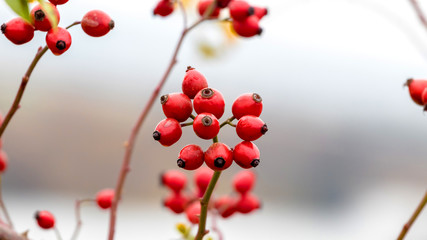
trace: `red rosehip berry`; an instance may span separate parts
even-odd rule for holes
[[[161,175],[162,184],[166,186],[170,189],[174,191],[176,193],[178,193],[185,188],[187,181],[186,175],[181,172],[176,170],[170,170],[165,172]]]
[[[203,89],[208,87],[208,84],[206,78],[199,72],[190,66],[188,66],[186,72],[184,79],[182,83],[182,89],[183,93],[189,97],[191,99],[193,99],[198,92]]]
[[[44,229],[49,229],[55,226],[55,219],[53,215],[53,214],[48,211],[42,210],[44,211],[38,211],[35,213],[35,217],[39,226]]]
[[[180,125],[178,121],[172,118],[168,118],[159,122],[155,129],[153,133],[153,138],[157,141],[164,146],[170,146],[177,142],[180,138],[182,134],[182,130]]]
[[[96,194],[96,202],[99,207],[103,209],[107,209],[110,208],[114,199],[115,194],[115,190],[113,189],[103,189]]]
[[[8,157],[6,153],[4,151],[0,150],[0,173],[1,173],[5,172],[8,166]],[[1,146],[1,142],[0,144]]]
[[[232,155],[233,155],[232,151],[230,149],[226,144],[217,142],[212,144],[205,153],[204,157],[206,165],[210,168],[215,171],[221,171],[226,169],[232,165],[233,159]]]
[[[31,10],[31,14],[30,14],[32,21],[34,24],[35,29],[41,31],[48,31],[53,27],[51,22],[49,20],[45,11],[49,11],[46,9],[42,9],[41,5],[37,5]],[[60,16],[59,12],[56,7],[56,6],[50,3],[45,3],[48,4],[53,11],[53,14],[56,20],[56,27],[60,20]]]
[[[199,201],[196,201],[194,202],[188,206],[186,210],[185,209],[186,216],[189,221],[194,224],[198,224],[200,219],[201,205]]]
[[[263,29],[259,27],[259,19],[255,16],[251,16],[241,21],[233,21],[232,26],[233,24],[233,28],[238,35],[244,37],[252,37],[256,35],[261,35]]]
[[[63,28],[57,27],[58,28],[49,30],[46,36],[46,42],[48,47],[54,55],[60,55],[67,51],[70,47],[72,42],[72,39],[70,34],[67,30]]]
[[[262,18],[268,14],[268,9],[264,7],[258,7],[254,6],[254,15],[258,17],[259,20],[263,19]]]
[[[217,2],[217,6],[220,8],[226,8],[232,0],[218,0]]]
[[[182,93],[172,93],[165,95],[161,96],[160,101],[162,105],[162,108],[164,113],[167,118],[173,118],[177,120],[178,122],[182,122],[188,119],[193,111],[193,107],[190,98],[186,95]]]
[[[200,146],[194,144],[190,144],[190,145],[185,146],[180,152],[178,157],[177,164],[180,168],[183,168],[187,170],[193,170],[197,169],[202,166],[202,165],[204,161],[204,153]]]
[[[427,88],[425,88],[421,96],[421,99],[424,106],[426,106],[427,104]],[[1,121],[0,124],[1,126]]]
[[[409,92],[412,99],[415,103],[419,105],[423,105],[422,96],[423,91],[427,88],[427,80],[422,80],[408,79],[405,85],[408,86]]]
[[[188,199],[186,196],[179,193],[174,192],[164,200],[164,206],[168,208],[174,212],[178,214],[183,213],[188,203]]]
[[[252,211],[261,207],[261,204],[258,198],[254,195],[249,193],[250,194],[241,195],[240,199],[237,201],[236,206],[236,210],[239,212],[244,214],[252,212]]]
[[[202,113],[198,115],[197,115],[193,123],[193,129],[197,136],[203,139],[212,139],[216,136],[217,136],[220,130],[220,125],[218,120],[213,114],[207,113]]]
[[[229,2],[229,9],[230,15],[232,19],[238,21],[242,21],[246,19],[248,17],[254,14],[254,8],[249,5],[246,1],[233,0],[230,4]]]
[[[19,45],[26,43],[32,40],[32,39],[34,35],[34,27],[23,19],[18,17],[13,19],[8,22],[1,25],[1,30],[2,32],[6,37],[8,39],[13,43]]]
[[[194,181],[198,190],[198,196],[201,197],[203,196],[209,184],[214,172],[210,169],[205,167],[202,167],[195,171],[194,177]]]
[[[200,0],[198,4],[198,11],[200,16],[204,16],[204,14],[205,12],[214,1],[215,0]],[[212,19],[220,17],[219,16],[220,12],[220,8],[219,8],[215,6],[214,10],[213,11],[208,18]]]
[[[170,15],[174,10],[174,5],[172,1],[170,0],[160,0],[156,6],[153,12],[154,15],[159,15],[164,17]]]
[[[232,197],[228,196],[223,196],[217,199],[216,198],[214,205],[218,212],[223,218],[227,218],[234,214],[236,211],[236,206],[237,200]]]
[[[243,117],[241,117],[236,126],[236,132],[238,136],[242,139],[246,141],[253,141],[259,138],[263,135],[268,131],[267,125],[259,118],[254,116],[248,115]]]
[[[246,170],[247,171],[242,171],[236,174],[233,178],[232,183],[235,190],[242,195],[244,195],[253,189],[253,188],[255,184],[256,176],[254,172]]]
[[[246,115],[252,115],[258,117],[261,115],[262,109],[263,108],[262,99],[260,95],[256,93],[247,93],[240,95],[234,102],[232,106],[232,111],[233,115],[236,119],[240,119],[242,117]]]
[[[50,0],[48,1],[55,5],[61,5],[66,3],[67,2],[69,1],[67,0]]]
[[[220,119],[224,113],[225,103],[223,96],[218,90],[211,88],[204,88],[198,92],[194,98],[193,102],[194,108],[197,114],[206,113],[212,113],[218,119]]]
[[[246,169],[258,166],[260,162],[260,153],[258,147],[253,143],[249,141],[244,141],[236,145],[233,151],[233,160],[241,167]]]
[[[106,35],[109,31],[113,29],[115,25],[114,21],[111,19],[109,15],[102,11],[98,10],[92,10],[85,14],[81,21],[81,26],[84,32],[90,36],[95,37],[100,37]]]

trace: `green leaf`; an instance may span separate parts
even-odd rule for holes
[[[5,0],[11,9],[21,17],[29,22],[31,22],[28,4],[27,0]]]
[[[55,16],[55,10],[52,6],[52,5],[42,0],[38,0],[38,1],[40,4],[43,11],[47,16],[49,21],[50,22],[53,29],[56,29],[58,22]]]

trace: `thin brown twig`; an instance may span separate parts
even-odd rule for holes
[[[80,231],[82,223],[80,209],[81,211],[81,204],[85,202],[93,202],[96,200],[92,199],[77,199],[75,205],[75,206],[76,226],[71,238],[71,240],[76,240]]]
[[[417,1],[418,0],[409,0],[411,4],[416,12],[419,19],[426,29],[427,29],[427,20],[420,6]]]
[[[424,196],[413,214],[412,215],[408,222],[404,225],[397,239],[398,240],[403,240],[409,230],[419,215],[422,211],[425,206],[426,206],[427,202],[427,190]]]
[[[11,219],[4,202],[3,200],[2,187],[2,176],[0,173],[0,207],[2,210],[5,216],[7,223],[12,230],[14,229],[14,227]]]
[[[117,214],[118,202],[121,198],[123,188],[127,174],[130,170],[130,163],[133,151],[137,136],[144,121],[152,107],[156,98],[158,97],[159,93],[169,76],[173,68],[177,62],[177,57],[182,45],[183,41],[188,33],[193,29],[206,20],[212,13],[216,4],[217,4],[217,0],[214,0],[203,16],[189,27],[184,26],[183,30],[176,46],[174,52],[167,68],[163,76],[160,80],[158,84],[152,93],[149,100],[145,105],[135,124],[132,129],[131,133],[128,139],[125,143],[125,152],[119,174],[117,182],[115,189],[115,193],[110,212],[110,220],[109,229],[108,240],[114,240],[115,229]]]

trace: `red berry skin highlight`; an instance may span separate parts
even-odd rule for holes
[[[236,21],[242,21],[254,14],[254,8],[249,5],[246,1],[234,0],[228,5],[231,18]]]
[[[203,89],[208,87],[208,84],[206,78],[199,72],[193,68],[192,67],[188,67],[184,79],[182,83],[182,89],[183,93],[189,97],[191,99],[193,99],[198,92]]]
[[[115,192],[114,189],[106,189],[99,191],[96,196],[96,202],[99,207],[103,209],[107,209],[111,207],[113,199],[114,199]]]
[[[4,35],[8,39],[13,43],[17,45],[20,45],[28,42],[31,41],[34,36],[34,27],[23,19],[18,17],[13,19],[6,23],[1,26],[1,30]]]
[[[160,0],[156,6],[153,12],[154,15],[159,15],[165,17],[171,14],[174,10],[174,5],[172,1],[168,0]]]
[[[252,190],[255,184],[256,176],[252,171],[246,170],[245,171],[241,171],[233,177],[232,184],[235,190],[242,195],[246,194]]]
[[[251,212],[256,209],[260,208],[261,204],[258,198],[254,195],[250,193],[243,195],[241,195],[241,198],[237,201],[236,206],[236,210],[241,213],[246,214]]]
[[[204,161],[204,153],[200,146],[193,144],[191,144],[186,146],[180,151],[177,162],[178,166],[187,170],[193,170],[197,169],[203,165]]]
[[[209,168],[205,167],[201,167],[195,171],[194,177],[194,181],[197,188],[198,189],[199,197],[202,197],[204,194],[206,190],[213,175],[214,171]]]
[[[216,136],[217,136],[220,130],[220,125],[218,120],[213,114],[207,113],[202,113],[198,115],[197,115],[193,123],[193,129],[197,136],[205,140],[212,139]]]
[[[248,115],[243,117],[238,121],[238,122],[236,126],[236,132],[239,137],[243,140],[248,141],[253,141],[259,138],[263,135],[268,131],[267,125],[259,118],[254,116]]]
[[[250,16],[243,20],[239,21],[233,21],[232,25],[234,30],[239,36],[246,37],[252,37],[256,35],[261,35],[262,31],[262,28],[260,28],[259,23],[259,19],[255,16]]]
[[[263,7],[258,7],[254,6],[253,9],[254,7],[254,15],[260,20],[265,16],[268,14],[268,9]]]
[[[257,146],[253,143],[249,141],[244,141],[236,145],[233,151],[233,158],[236,163],[241,167],[247,169],[254,167],[257,167],[260,161],[260,152]]]
[[[41,5],[36,5],[31,11],[30,15],[33,23],[36,30],[43,31],[47,32],[48,31],[53,27],[51,22],[49,20],[46,13],[45,12],[46,10],[41,8]],[[56,27],[60,20],[60,16],[59,12],[56,7],[56,6],[50,3],[45,3],[48,4],[53,10],[53,11],[56,21]]]
[[[172,118],[168,118],[159,122],[153,134],[153,138],[157,141],[164,146],[170,146],[177,142],[180,138],[182,134],[182,130],[180,125],[178,121]]]
[[[180,193],[173,192],[172,194],[167,197],[164,201],[164,206],[168,208],[172,211],[177,214],[183,213],[186,208],[187,203],[188,205],[188,200],[186,196]]]
[[[44,229],[49,229],[55,226],[55,219],[53,215],[49,211],[45,211],[45,210],[43,211],[38,211],[35,213],[35,217],[39,226]]]
[[[232,151],[230,149],[226,144],[217,142],[212,144],[205,153],[205,157],[204,155],[206,165],[210,168],[215,171],[221,171],[226,169],[231,166],[231,165],[233,161]]]
[[[198,4],[198,11],[200,16],[203,16],[205,12],[208,8],[214,1],[212,0],[200,0]],[[219,17],[220,11],[221,9],[217,7],[215,7],[215,8],[211,14],[208,18],[210,19],[214,19]]]
[[[187,181],[185,174],[177,170],[170,170],[162,174],[162,184],[166,186],[173,191],[178,194],[179,192],[185,188]]]
[[[415,103],[419,105],[423,105],[422,96],[423,91],[427,88],[427,80],[420,80],[412,79],[408,79],[405,85],[408,86],[409,93],[412,99]]]
[[[262,99],[259,94],[253,93],[247,93],[240,95],[233,103],[232,108],[232,112],[234,117],[239,120],[242,117],[246,115],[252,115],[258,117],[261,115],[263,107],[262,100]]]
[[[194,98],[193,102],[194,110],[195,110],[197,114],[206,113],[212,113],[217,119],[221,118],[224,112],[225,106],[225,102],[223,96],[218,90],[211,88],[204,88],[198,92]]]
[[[195,201],[190,206],[189,205],[185,211],[187,219],[192,223],[194,224],[198,224],[200,219],[201,218],[199,218],[201,210],[201,205],[199,201]]]
[[[182,93],[172,93],[165,95],[161,96],[160,100],[162,105],[162,108],[164,113],[167,118],[173,118],[177,120],[178,122],[182,122],[188,119],[190,116],[193,110],[192,102],[188,96]]]
[[[72,41],[70,33],[65,29],[64,28],[56,27],[58,28],[49,30],[46,36],[46,42],[48,47],[54,55],[60,55],[67,51],[70,48]]]
[[[0,149],[0,173],[4,173],[6,171],[8,164],[8,157],[6,153]]]
[[[105,35],[111,30],[114,28],[114,22],[109,16],[109,15],[102,11],[98,10],[92,10],[85,14],[81,21],[81,26],[84,32],[90,36],[95,37],[100,37]]]

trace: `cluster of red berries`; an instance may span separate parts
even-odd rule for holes
[[[26,43],[32,40],[35,30],[46,32],[46,42],[48,47],[54,55],[60,55],[67,51],[70,48],[72,41],[71,35],[68,30],[57,26],[60,20],[60,15],[56,5],[65,4],[68,0],[48,0],[51,2],[44,5],[37,5],[30,12],[31,22],[28,22],[22,18],[18,17],[13,19],[8,22],[1,25],[1,32],[12,42],[18,45]],[[86,13],[81,22],[81,26],[84,32],[93,37],[99,37],[108,33],[114,26],[114,21],[105,13],[99,10],[93,10]],[[47,13],[52,13],[50,14],[55,20],[54,24],[51,22]]]
[[[163,185],[169,188],[172,192],[166,199],[165,197],[163,204],[175,213],[179,214],[184,212],[191,223],[196,224],[199,222],[199,218],[201,207],[199,199],[202,197],[208,186],[213,174],[213,170],[206,168],[199,168],[194,175],[194,181],[197,191],[185,194],[183,190],[186,188],[187,180],[186,175],[179,171],[175,170],[170,170],[162,174],[161,179]],[[226,195],[216,199],[213,199],[212,203],[208,207],[209,211],[213,211],[216,210],[223,218],[227,218],[237,212],[245,214],[257,209],[260,208],[260,202],[257,197],[249,192],[253,189],[256,179],[255,175],[252,171],[247,170],[237,173],[233,180],[233,187],[240,197],[230,196]]]
[[[8,157],[5,151],[2,150],[2,145],[3,147],[2,140],[1,138],[0,140],[0,174],[4,172],[7,168],[8,164]],[[0,113],[0,126],[1,126],[3,121],[2,116]]]
[[[425,107],[424,109],[426,112],[427,108],[427,80],[410,79],[408,79],[404,86],[408,86],[409,92],[410,95],[413,101],[417,104]]]
[[[162,105],[163,112],[167,118],[158,123],[153,134],[153,138],[165,146],[169,146],[177,142],[183,133],[181,127],[192,125],[195,133],[198,137],[207,140],[216,138],[219,132],[221,127],[227,124],[234,126],[237,134],[243,141],[235,146],[234,150],[230,149],[226,144],[216,141],[204,152],[198,145],[192,144],[186,146],[180,151],[177,162],[178,166],[187,170],[194,170],[200,167],[205,162],[207,166],[213,170],[218,171],[225,170],[232,164],[233,160],[243,168],[247,168],[256,167],[260,161],[260,153],[256,145],[251,142],[259,138],[268,131],[267,125],[259,118],[262,111],[262,99],[257,93],[249,93],[239,96],[234,102],[232,108],[233,116],[220,125],[219,120],[224,113],[225,103],[223,96],[218,90],[208,87],[206,79],[202,74],[191,67],[188,67],[182,85],[182,89],[183,93],[173,93],[161,96],[160,100]],[[179,124],[191,117],[193,122]],[[238,119],[237,125],[232,124],[233,119]],[[198,115],[194,117],[192,114],[193,108]]]
[[[262,29],[259,25],[259,21],[268,13],[267,8],[262,7],[252,6],[245,1],[241,0],[217,0],[212,13],[209,17],[209,19],[218,19],[220,15],[221,10],[227,8],[229,11],[229,15],[232,20],[232,24],[233,28],[238,35],[244,37],[250,37],[262,34]],[[171,14],[174,10],[174,0],[160,0],[153,11],[154,15],[167,16]],[[203,16],[208,8],[214,3],[214,0],[200,0],[198,3],[198,11],[201,17]]]

